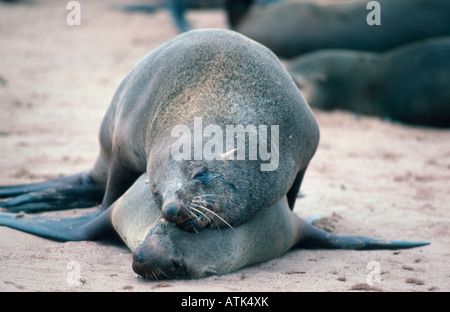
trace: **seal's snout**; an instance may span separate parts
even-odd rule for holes
[[[178,226],[183,225],[190,220],[192,220],[192,214],[189,214],[188,211],[184,205],[178,200],[173,200],[169,202],[164,204],[162,208],[162,215],[164,219],[168,221],[173,223]]]
[[[153,241],[153,242],[143,244],[136,249],[133,253],[133,262],[132,267],[134,272],[147,279],[153,279],[157,280],[164,279],[173,279],[186,277],[187,269],[183,259],[170,252],[165,248]]]
[[[165,219],[170,220],[176,220],[180,218],[181,209],[180,205],[174,202],[171,202],[169,203],[163,207],[162,211]]]
[[[142,264],[145,260],[145,258],[142,252],[140,251],[136,251],[138,252],[133,253],[133,262],[138,264],[138,265]]]

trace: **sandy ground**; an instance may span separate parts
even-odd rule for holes
[[[386,291],[450,291],[450,219],[448,211],[450,203],[450,131],[420,128],[382,122],[375,118],[355,118],[352,114],[340,112],[326,113],[316,111],[321,130],[321,143],[304,180],[302,191],[306,197],[297,199],[296,210],[302,216],[316,215],[330,217],[336,233],[362,235],[391,239],[430,240],[431,246],[399,251],[355,251],[295,250],[278,259],[243,269],[231,274],[195,280],[149,282],[137,277],[131,268],[131,252],[122,245],[106,241],[60,243],[47,240],[0,226],[0,291],[331,291],[371,290]],[[113,4],[133,1],[81,1],[81,26],[69,26],[66,22],[66,1],[37,0],[13,5],[0,4],[0,185],[35,182],[87,169],[92,165],[98,151],[97,134],[101,120],[117,86],[132,66],[146,54],[177,34],[168,14],[162,11],[153,15],[127,14],[113,9]],[[188,16],[194,27],[226,27],[224,15],[219,11],[196,11]],[[367,287],[367,278],[378,277],[373,288]],[[73,215],[72,210],[60,214]]]

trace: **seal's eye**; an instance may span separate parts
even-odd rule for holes
[[[206,182],[209,181],[209,174],[207,169],[205,168],[203,168],[194,174],[192,178],[198,180],[202,182]]]

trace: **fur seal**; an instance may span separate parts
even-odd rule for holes
[[[383,53],[374,53],[343,50],[324,50],[310,53],[295,59],[287,65],[288,70],[312,107],[326,110],[337,109],[349,110],[358,113],[389,118],[407,124],[437,127],[450,127],[450,74],[448,70],[450,66],[450,37],[426,39]]]
[[[324,231],[296,216],[289,207],[286,197],[284,197],[268,211],[234,229],[226,228],[220,230],[208,228],[196,233],[184,232],[172,224],[157,222],[153,228],[142,231],[143,243],[137,242],[133,251],[133,270],[141,276],[152,279],[171,279],[198,278],[229,273],[246,266],[270,260],[282,255],[291,248],[317,248],[367,250],[372,249],[393,249],[419,247],[429,244],[429,242],[388,241],[356,236],[338,236]],[[133,191],[133,195],[139,201],[149,193],[144,191],[141,195]],[[122,222],[123,218],[117,218]],[[130,227],[134,230],[134,225]],[[129,215],[128,211],[124,212]]]
[[[93,169],[66,177],[30,185],[1,187],[0,197],[15,197],[0,206],[13,211],[33,211],[92,206],[101,201],[101,209],[105,210],[127,190],[141,174],[148,173],[149,188],[162,210],[163,217],[186,230],[197,231],[207,226],[237,226],[268,209],[286,195],[292,208],[305,171],[318,145],[319,129],[311,110],[287,72],[273,53],[263,46],[235,32],[226,30],[199,30],[185,33],[152,52],[134,67],[121,83],[103,120],[100,130],[100,152]],[[250,160],[251,137],[258,139],[254,149],[261,154],[265,147],[266,159],[260,157]],[[181,143],[177,151],[183,150],[184,161],[175,160],[173,145]],[[229,126],[239,130],[219,138],[217,128],[227,134]],[[214,155],[207,159],[201,149],[208,146]],[[193,213],[194,204],[205,211]],[[220,158],[223,154],[238,161],[230,161]],[[243,145],[237,150],[232,148],[243,140]],[[263,170],[264,166],[277,165],[271,170]],[[236,150],[236,156],[224,153]],[[238,159],[242,151],[246,160]],[[276,187],[267,184],[270,179]],[[274,125],[276,131],[268,131]],[[185,135],[184,130],[191,131]]]
[[[379,249],[400,249],[418,247],[428,245],[429,241],[392,241],[356,236],[338,236],[324,231],[296,216],[289,207],[286,196],[266,212],[235,228],[226,228],[222,229],[206,228],[197,233],[187,232],[161,218],[161,212],[159,205],[149,191],[146,183],[147,175],[143,174],[126,192],[105,211],[98,210],[78,217],[58,218],[40,217],[19,217],[13,213],[0,213],[0,224],[41,236],[60,241],[74,241],[98,239],[107,236],[112,227],[133,252],[132,269],[138,274],[147,279],[189,279],[229,273],[243,267],[273,259],[282,255],[291,248],[316,248],[366,250]]]
[[[34,211],[92,206],[103,195],[101,209],[73,218],[28,217],[8,212],[0,212],[0,224],[59,241],[95,240],[116,232],[133,251],[133,269],[145,278],[193,278],[230,272],[244,266],[277,257],[293,246],[364,249],[383,248],[407,248],[425,245],[429,242],[380,241],[367,238],[331,236],[296,218],[291,211],[306,168],[318,145],[319,131],[314,116],[295,85],[274,54],[261,45],[237,33],[225,30],[199,30],[183,34],[152,52],[134,67],[121,83],[103,120],[100,131],[101,151],[93,169],[69,176],[36,184],[0,187],[1,197],[17,196],[0,204],[11,211]],[[261,170],[267,159],[257,160],[232,159],[239,150],[228,150],[218,159],[175,159],[172,148],[175,142],[192,143],[187,137],[173,137],[173,129],[196,129],[195,122],[199,115],[205,125],[278,125],[280,140],[259,140],[259,146],[265,143],[281,156],[275,170]],[[209,143],[212,133],[196,143]],[[194,150],[186,155],[195,156],[196,138],[194,134]]]
[[[450,20],[447,15],[450,10],[450,2],[446,0],[379,0],[381,15],[381,25],[368,26],[367,15],[371,12],[366,8],[368,1],[361,1],[329,4],[310,2],[288,2],[271,5],[264,9],[254,9],[251,5],[252,0],[235,0],[229,2],[227,8],[228,18],[231,28],[264,45],[270,49],[278,56],[284,58],[292,58],[311,51],[330,48],[380,52],[386,51],[407,43],[431,37],[444,36],[450,35]]]

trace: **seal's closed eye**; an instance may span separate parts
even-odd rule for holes
[[[209,171],[206,167],[203,167],[195,173],[194,174],[192,177],[192,179],[195,179],[205,183],[209,181],[210,180],[210,176]]]

